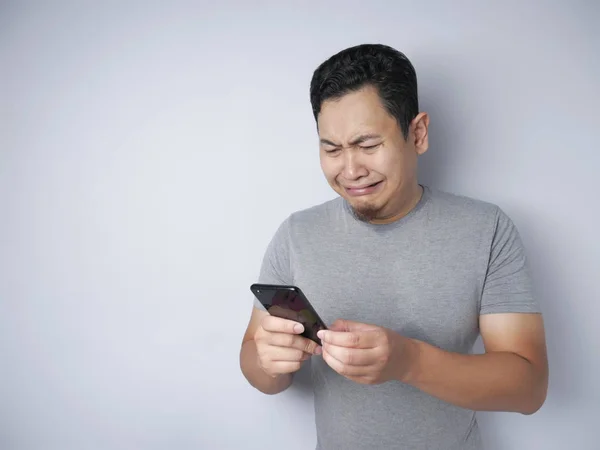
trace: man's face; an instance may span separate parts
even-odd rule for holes
[[[356,92],[351,92],[336,100],[328,100],[323,103],[318,119],[321,167],[330,186],[340,195],[347,200],[356,213],[364,220],[383,220],[397,214],[416,185],[417,157],[427,149],[427,116],[423,113],[413,120],[408,140],[404,140],[401,129],[396,120],[385,109],[374,87],[366,87]],[[417,133],[413,133],[413,125],[418,128]]]

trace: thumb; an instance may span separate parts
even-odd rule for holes
[[[373,331],[379,328],[375,325],[342,319],[337,319],[329,328],[330,330],[335,331],[345,332],[358,331]]]

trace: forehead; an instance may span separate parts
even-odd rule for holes
[[[366,87],[358,91],[348,93],[338,99],[331,99],[323,102],[318,118],[319,135],[323,138],[328,137],[339,139],[348,139],[351,135],[359,133],[376,133],[385,134],[395,131],[396,121],[385,109],[375,88],[371,87]]]

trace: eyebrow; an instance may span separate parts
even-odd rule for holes
[[[352,141],[348,143],[352,146],[359,144],[372,139],[377,139],[381,138],[381,136],[377,134],[363,134],[365,135],[360,135],[352,140]],[[320,143],[337,147],[341,145],[332,142],[332,141],[325,139],[320,139]]]

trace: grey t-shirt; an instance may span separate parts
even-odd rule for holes
[[[268,247],[262,265],[259,282],[296,285],[301,288],[324,321],[329,324],[339,318],[384,326],[408,337],[418,339],[452,352],[469,353],[479,333],[478,320],[480,314],[540,312],[532,292],[524,249],[514,224],[500,208],[489,203],[425,187],[421,200],[409,214],[392,224],[376,225],[357,220],[345,200],[339,198],[290,215],[279,227]],[[356,450],[401,449],[480,450],[482,446],[475,413],[440,400],[406,384],[393,381],[378,385],[362,385],[346,379],[331,369],[319,355],[310,360],[314,388],[317,437],[317,450]]]

